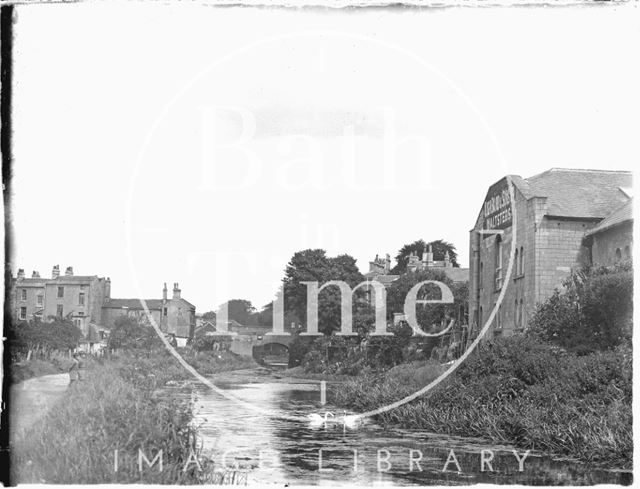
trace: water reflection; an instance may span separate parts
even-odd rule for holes
[[[194,394],[196,419],[204,451],[214,462],[217,468],[236,467],[248,470],[248,484],[340,485],[438,485],[483,483],[514,484],[585,484],[606,483],[631,484],[631,473],[600,470],[570,461],[560,461],[535,453],[528,454],[509,446],[491,445],[481,440],[440,435],[401,429],[385,429],[366,419],[353,430],[342,424],[343,408],[329,404],[320,406],[319,383],[281,383],[246,375],[233,376],[220,386],[230,390],[240,399],[260,408],[256,411],[247,409],[232,401],[212,392],[203,385],[196,385]],[[326,424],[310,425],[307,415],[314,412],[321,415],[326,411],[334,412],[335,418]],[[290,419],[268,417],[260,414],[260,410],[282,413]],[[486,471],[481,471],[482,449],[484,453]],[[524,470],[520,471],[520,458]]]

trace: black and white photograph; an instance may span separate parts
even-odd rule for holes
[[[189,2],[137,1],[2,2],[0,26],[4,289],[1,448],[4,485],[220,485],[256,487],[369,487],[478,485],[633,485],[634,172],[640,161],[640,12],[637,1],[433,0],[206,0]]]

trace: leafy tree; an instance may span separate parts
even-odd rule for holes
[[[228,320],[234,320],[243,325],[257,325],[257,313],[256,309],[249,300],[241,299],[233,299],[225,303],[228,308]]]
[[[356,265],[356,259],[346,254],[328,258],[324,249],[308,249],[294,254],[287,266],[283,280],[285,303],[285,310],[291,312],[304,323],[306,323],[307,287],[301,282],[310,281],[317,281],[320,287],[325,283],[332,280],[341,280],[353,287],[365,279]],[[339,288],[332,286],[320,291],[318,302],[318,310],[319,330],[325,334],[330,334],[340,328],[340,321],[341,305]]]
[[[206,321],[209,321],[215,323],[216,317],[216,312],[212,311],[209,311],[202,314],[202,319]]]
[[[630,344],[632,329],[633,297],[633,271],[630,263],[625,263],[610,267],[585,268],[573,273],[564,281],[562,290],[556,289],[553,295],[543,303],[538,305],[535,312],[529,322],[527,334],[542,340],[581,354],[595,351],[612,349],[622,344]]]
[[[154,349],[164,347],[155,330],[146,322],[139,322],[137,319],[126,316],[121,316],[116,319],[110,333],[108,340],[108,349],[140,349],[149,351]]]
[[[459,267],[457,260],[457,252],[454,245],[446,241],[440,239],[429,242],[420,239],[412,243],[403,245],[396,257],[396,266],[392,269],[392,273],[397,274],[401,274],[406,272],[410,254],[415,252],[420,259],[425,248],[430,244],[432,247],[433,257],[434,261],[443,261],[445,257],[445,253],[448,252],[453,267]]]
[[[12,349],[16,351],[24,351],[41,347],[60,350],[76,349],[83,333],[74,325],[70,321],[64,320],[58,320],[51,322],[43,322],[37,320],[30,322],[23,322],[16,324],[10,324],[7,330],[7,337]]]
[[[464,295],[464,289],[455,287],[453,283],[442,270],[434,269],[429,269],[422,271],[404,273],[387,288],[387,313],[390,320],[394,313],[403,313],[406,296],[413,287],[420,282],[429,280],[441,282],[451,289],[454,294],[454,304],[416,304],[416,318],[418,323],[425,332],[436,332],[440,330],[440,325],[449,318],[455,317],[457,309],[469,297]],[[421,287],[417,299],[422,300],[436,300],[442,298],[440,288],[434,284],[427,284]],[[457,292],[459,296],[455,297]]]

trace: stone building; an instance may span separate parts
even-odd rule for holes
[[[491,327],[494,336],[522,331],[536,305],[548,298],[574,268],[593,263],[609,264],[630,254],[632,233],[630,193],[632,178],[631,172],[563,169],[555,168],[526,179],[515,175],[509,176],[513,184],[515,216],[512,216],[507,176],[489,187],[475,224],[470,233],[470,261],[469,310],[472,321],[481,327],[488,318],[502,289],[508,287]],[[506,278],[514,228],[516,239],[511,277]]]
[[[64,275],[60,274],[59,265],[53,267],[51,278],[42,278],[37,270],[33,272],[31,278],[25,277],[24,269],[19,269],[12,283],[12,301],[11,308],[15,322],[36,320],[47,321],[55,318],[68,319],[83,332],[83,341],[93,344],[105,339],[116,318],[125,315],[144,321],[149,321],[139,299],[111,299],[111,283],[109,278],[73,275],[73,267],[67,267]],[[175,337],[179,345],[186,344],[187,339],[193,336],[195,325],[195,306],[182,298],[179,286],[175,282],[172,297],[168,299],[166,283],[164,286],[162,299],[149,299],[145,301],[152,316],[163,331]]]
[[[38,319],[44,321],[53,318],[64,318],[69,319],[87,336],[91,324],[101,324],[102,303],[110,296],[110,279],[96,276],[83,276],[73,275],[73,267],[67,267],[65,274],[61,276],[59,265],[54,265],[50,279],[42,278],[37,270],[33,272],[31,278],[26,278],[23,269],[19,269],[16,277],[13,282],[13,305],[14,317],[17,321]]]
[[[145,299],[144,301],[153,319],[162,331],[176,338],[178,346],[184,346],[194,333],[196,320],[195,306],[181,297],[181,290],[178,283],[174,283],[172,297],[168,299],[168,292],[166,282],[164,285],[162,299]],[[103,325],[108,328],[112,327],[118,317],[127,316],[135,318],[141,321],[150,321],[140,299],[107,299],[102,306]]]
[[[427,245],[424,250],[420,259],[417,254],[413,252],[410,254],[407,266],[407,271],[413,272],[422,271],[429,269],[434,269],[442,271],[450,279],[455,283],[463,283],[468,281],[469,277],[469,268],[454,267],[450,259],[449,253],[445,251],[444,260],[434,260],[434,256],[431,245]]]

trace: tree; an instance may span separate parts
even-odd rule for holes
[[[234,320],[243,325],[257,325],[257,318],[256,309],[249,300],[241,299],[233,299],[221,305],[222,308],[225,304],[228,309],[228,320]]]
[[[136,319],[128,316],[120,316],[115,320],[114,325],[111,329],[108,341],[108,349],[135,349],[150,350],[163,347],[162,342],[153,327],[145,322],[140,322]]]
[[[387,291],[387,313],[390,320],[395,313],[403,313],[406,296],[415,285],[423,281],[437,281],[447,285],[454,295],[454,304],[438,304],[416,305],[416,320],[424,332],[438,332],[441,328],[442,323],[455,318],[459,307],[464,305],[467,298],[465,294],[465,288],[455,286],[442,270],[436,269],[428,269],[423,271],[409,272],[402,275],[390,285]],[[437,300],[442,298],[440,287],[434,284],[427,284],[421,287],[417,297],[419,299]]]
[[[215,323],[216,317],[216,312],[212,311],[209,311],[202,314],[202,319],[206,321],[209,321]]]
[[[454,245],[446,241],[440,239],[429,242],[420,239],[414,242],[403,246],[396,257],[396,266],[392,269],[392,273],[397,274],[401,274],[407,271],[407,266],[410,254],[415,252],[421,258],[425,249],[428,245],[432,246],[433,257],[434,261],[443,261],[445,258],[445,253],[448,252],[453,267],[459,267],[457,260],[457,252]]]
[[[541,340],[581,354],[614,348],[621,344],[630,344],[632,331],[633,295],[633,271],[630,263],[624,263],[611,267],[587,268],[574,272],[564,281],[562,290],[556,289],[551,297],[537,307],[529,322],[527,334]]]
[[[317,281],[320,287],[325,283],[332,280],[340,280],[346,282],[352,288],[365,279],[358,269],[354,258],[345,254],[334,257],[327,257],[324,249],[309,249],[295,253],[286,267],[283,283],[285,310],[289,311],[306,323],[307,287],[301,282],[310,281]],[[319,330],[325,334],[330,334],[340,328],[341,307],[340,293],[337,287],[331,286],[321,291],[318,300],[318,320]]]
[[[58,320],[51,322],[43,322],[37,320],[30,322],[22,322],[18,324],[11,323],[7,331],[7,336],[13,350],[18,351],[25,351],[39,347],[61,350],[75,349],[82,337],[82,332],[74,325],[70,321],[62,320]]]

